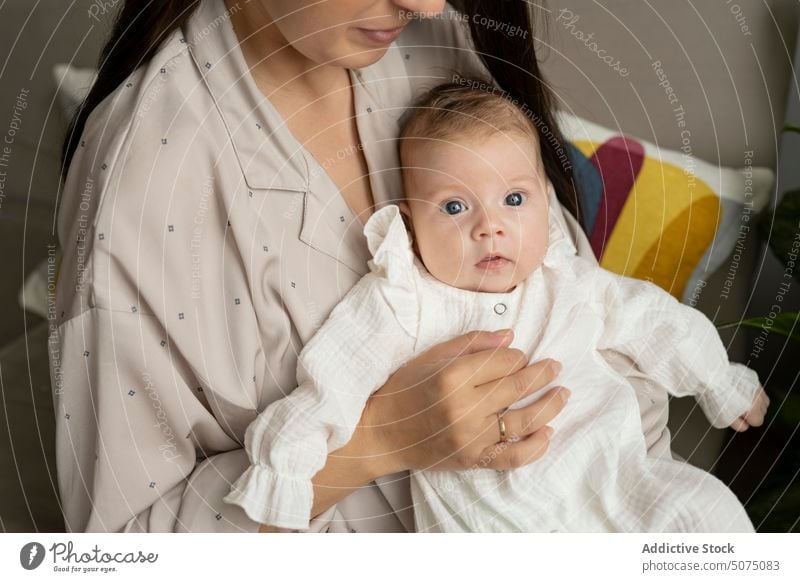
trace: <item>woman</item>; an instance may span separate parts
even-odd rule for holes
[[[297,353],[342,296],[367,270],[368,251],[361,229],[373,210],[401,193],[394,140],[399,116],[422,89],[458,74],[487,74],[482,58],[497,82],[539,116],[541,123],[555,133],[550,94],[539,78],[524,2],[468,2],[463,14],[446,9],[443,0],[352,0],[320,3],[313,0],[170,0],[139,11],[138,3],[126,2],[101,60],[100,74],[66,142],[64,166],[68,171],[58,226],[64,257],[58,282],[59,328],[52,340],[52,368],[57,402],[59,483],[69,531],[269,531],[221,500],[248,465],[241,443],[248,425],[266,405],[294,390]],[[476,332],[435,347],[396,372],[370,400],[353,440],[332,455],[314,479],[313,531],[414,531],[406,469],[423,467],[464,468],[489,460],[488,469],[505,470],[535,461],[547,448],[546,424],[565,406],[555,389],[533,405],[498,416],[509,404],[551,382],[559,364],[547,361],[525,365],[506,337]],[[668,454],[664,399],[641,391],[650,452]],[[552,140],[544,149],[545,166],[564,206],[578,215],[569,170],[559,165]],[[489,21],[525,24],[527,33],[507,37],[484,26]],[[498,449],[502,429],[521,440]],[[473,52],[466,30],[468,20],[477,48]],[[575,229],[583,253],[591,251]]]

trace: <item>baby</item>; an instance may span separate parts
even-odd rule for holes
[[[307,529],[313,500],[312,478],[325,464],[327,455],[348,443],[368,398],[401,365],[434,345],[474,330],[515,329],[512,345],[533,361],[551,357],[564,365],[559,383],[572,389],[570,404],[551,424],[554,431],[548,454],[530,465],[504,472],[478,468],[467,471],[412,471],[411,482],[417,531],[474,532],[677,531],[750,532],[754,529],[738,499],[716,478],[685,463],[647,457],[634,388],[605,361],[616,352],[630,357],[645,374],[678,396],[693,394],[716,427],[760,425],[768,402],[753,370],[730,362],[714,326],[702,315],[652,284],[615,275],[578,256],[555,206],[558,202],[541,164],[536,128],[520,108],[499,95],[457,85],[436,87],[411,111],[400,138],[406,200],[375,212],[365,226],[372,271],[354,286],[299,355],[296,391],[267,407],[247,430],[246,445],[252,464],[224,500],[241,506],[252,519],[282,528]],[[519,400],[512,409],[530,404],[539,394]],[[505,437],[499,417],[500,442]]]

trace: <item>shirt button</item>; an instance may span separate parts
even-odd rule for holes
[[[506,305],[503,303],[499,303],[494,306],[494,312],[499,315],[501,315],[505,313],[507,309]]]

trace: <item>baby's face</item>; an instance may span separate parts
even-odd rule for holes
[[[401,210],[409,216],[417,251],[427,270],[440,281],[461,289],[485,292],[507,292],[527,278],[541,265],[547,249],[549,229],[547,183],[540,160],[538,144],[531,138],[511,133],[498,133],[489,138],[470,138],[457,141],[417,142],[424,145],[407,147],[403,161],[406,202],[400,204]]]

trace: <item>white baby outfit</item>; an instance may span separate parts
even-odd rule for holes
[[[731,364],[714,326],[699,312],[681,304],[654,284],[615,275],[577,256],[560,217],[550,212],[550,244],[541,267],[509,293],[468,292],[442,283],[429,274],[413,252],[399,209],[391,204],[374,213],[364,228],[372,258],[370,270],[338,305],[300,354],[297,373],[299,388],[267,407],[248,428],[245,443],[252,465],[235,483],[225,501],[239,505],[256,521],[298,530],[308,527],[313,500],[312,478],[325,464],[327,455],[348,443],[370,395],[381,386],[396,369],[430,347],[473,330],[515,329],[512,346],[526,352],[530,362],[552,357],[564,365],[556,383],[573,391],[567,407],[550,424],[555,430],[548,452],[536,462],[517,469],[500,472],[480,467],[465,471],[411,471],[416,531],[470,532],[629,531],[754,531],[740,501],[717,478],[685,463],[647,457],[634,389],[607,362],[618,353],[629,355],[640,369],[677,396],[695,395],[711,423],[723,428],[748,410],[759,384],[756,373],[740,364]],[[512,405],[512,410],[529,404],[547,391],[543,390]],[[551,209],[557,203],[550,188]]]

